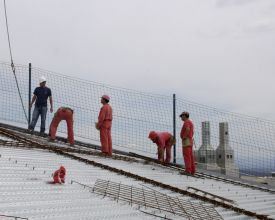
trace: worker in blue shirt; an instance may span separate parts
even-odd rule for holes
[[[38,120],[40,114],[41,120],[40,132],[43,136],[45,132],[45,125],[47,110],[47,101],[49,97],[50,105],[50,111],[52,114],[53,110],[53,103],[51,89],[47,87],[46,86],[46,78],[42,75],[39,80],[40,86],[35,88],[33,95],[32,100],[30,104],[30,108],[31,108],[35,101],[35,107],[33,111],[32,118],[32,120],[29,126],[29,131],[33,131],[35,127]]]

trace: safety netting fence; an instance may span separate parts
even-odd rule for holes
[[[174,127],[173,120],[173,94],[165,95],[152,94],[133,90],[75,78],[34,67],[31,67],[31,94],[38,85],[40,76],[45,76],[47,80],[47,86],[51,88],[54,105],[54,113],[61,105],[74,109],[74,125],[75,139],[99,145],[99,132],[95,129],[95,125],[101,105],[100,101],[102,94],[107,94],[111,97],[110,104],[113,109],[113,123],[112,130],[113,148],[129,152],[133,152],[156,158],[157,147],[147,138],[150,130],[173,132]],[[271,175],[275,170],[275,122],[229,112],[192,102],[176,96],[176,121],[175,125],[177,142],[176,147],[176,162],[182,164],[183,162],[181,143],[179,134],[182,126],[182,121],[178,116],[183,111],[188,111],[195,126],[195,133],[194,138],[197,164],[200,168],[218,171],[232,169],[237,175]],[[0,120],[5,123],[11,123],[27,128],[28,123],[25,117],[10,64],[2,62],[0,66],[0,90],[2,94],[0,104]],[[29,95],[29,65],[15,65],[16,74],[25,110],[28,111]],[[65,122],[61,122],[58,131],[60,135],[66,136],[67,130]],[[53,115],[48,109],[46,125],[48,131]],[[38,122],[35,129],[39,131],[40,122]]]

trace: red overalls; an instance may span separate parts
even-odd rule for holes
[[[55,114],[53,119],[52,120],[50,127],[49,135],[52,140],[55,140],[56,136],[57,128],[61,120],[66,120],[67,126],[68,140],[71,145],[75,144],[74,143],[74,139],[73,124],[73,110],[69,108],[64,107],[60,107]]]
[[[153,142],[157,144],[158,148],[158,160],[162,162],[169,163],[170,163],[171,159],[171,147],[172,149],[171,138],[174,136],[168,132],[156,132],[152,131],[151,133],[150,131],[149,137]],[[166,158],[164,161],[164,152],[162,155],[161,151],[166,151]]]
[[[110,105],[108,104],[104,104],[101,108],[98,118],[98,123],[97,125],[100,131],[100,133],[101,149],[102,153],[108,154],[110,157],[112,154],[112,140],[111,135],[112,117],[112,109]]]
[[[184,123],[182,128],[181,131],[180,135],[182,139],[182,151],[185,164],[185,171],[193,175],[195,174],[195,162],[193,152],[193,139],[194,127],[192,121],[189,119],[187,119]],[[191,129],[190,130],[187,136],[184,136],[185,133],[187,128]]]
[[[66,171],[65,167],[61,166],[60,169],[59,169],[54,172],[53,179],[54,180],[53,183],[57,183],[62,184],[60,183],[65,183],[65,179]]]

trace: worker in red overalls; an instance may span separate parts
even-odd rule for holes
[[[60,166],[60,168],[54,172],[53,177],[53,183],[57,183],[61,184],[66,182],[65,181],[66,170],[64,166]]]
[[[194,127],[193,123],[189,118],[189,113],[187,112],[182,112],[182,113],[180,116],[182,120],[184,123],[181,130],[180,136],[182,140],[182,151],[185,164],[185,173],[188,174],[194,175],[195,173],[195,161],[193,153],[193,141]]]
[[[176,140],[173,135],[168,132],[160,132],[150,131],[148,138],[152,140],[158,147],[158,160],[165,163],[170,163],[171,159],[171,151],[172,145],[174,145],[176,141]],[[166,151],[166,159],[164,159],[164,151]]]
[[[96,130],[97,128],[100,132],[100,136],[101,148],[102,153],[109,156],[112,156],[112,140],[111,136],[112,116],[112,109],[110,105],[109,106],[110,97],[107,95],[103,95],[101,98],[101,104],[103,105],[100,110],[98,118],[98,122],[96,124]]]
[[[67,126],[68,140],[70,144],[70,145],[74,145],[74,141],[73,122],[73,111],[71,108],[65,107],[60,107],[55,114],[53,119],[52,120],[49,131],[50,141],[54,141],[56,137],[57,128],[61,120],[66,120]]]

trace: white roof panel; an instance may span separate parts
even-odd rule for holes
[[[45,150],[5,147],[0,145],[0,194],[1,198],[0,209],[0,214],[12,215],[32,219],[143,219],[153,219],[161,217],[165,217],[175,219],[183,217],[166,211],[143,207],[142,205],[130,204],[124,201],[113,199],[109,195],[104,196],[91,192],[89,187],[85,187],[75,183],[71,184],[72,180],[91,187],[95,185],[96,181],[100,179],[133,187],[149,190],[173,198],[177,198],[183,201],[188,201],[192,205],[197,204],[209,206],[209,211],[213,205],[194,198],[190,197],[128,177],[97,167],[63,156]],[[151,163],[143,163],[143,161],[137,159],[137,162],[120,160],[111,158],[92,155],[74,154],[75,155],[121,170],[175,187],[184,190],[211,198],[211,195],[205,195],[197,189],[234,201],[234,205],[241,208],[271,217],[275,218],[275,194],[271,192],[267,192],[251,188],[206,178],[196,178],[188,176],[180,175],[178,170]],[[66,185],[54,185],[49,183],[52,179],[52,174],[61,164],[67,168]],[[216,206],[215,209],[222,218],[227,219],[253,219],[247,216],[222,207]],[[210,211],[207,213],[209,219],[209,213],[215,213]]]

